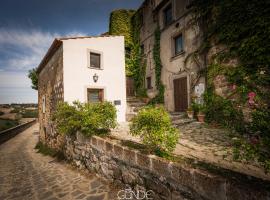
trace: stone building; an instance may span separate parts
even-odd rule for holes
[[[205,79],[200,73],[205,66],[205,59],[197,55],[196,52],[202,41],[202,32],[199,27],[193,23],[191,12],[188,8],[189,0],[145,0],[139,9],[139,10],[142,15],[142,25],[140,29],[140,37],[141,47],[145,57],[147,65],[146,70],[145,84],[148,96],[152,99],[158,92],[155,86],[155,65],[153,57],[153,49],[155,41],[154,33],[156,29],[159,29],[161,33],[160,44],[160,52],[162,65],[161,80],[165,88],[164,98],[165,102],[165,107],[170,111],[185,111],[191,103],[193,97],[196,97],[197,101],[202,100],[201,95],[204,91],[205,85]]]
[[[38,67],[38,90],[39,112],[40,134],[41,140],[44,141],[49,136],[61,139],[59,135],[55,133],[51,119],[52,113],[55,109],[58,102],[63,101],[70,103],[76,100],[83,102],[88,102],[109,101],[115,104],[117,111],[117,121],[121,122],[125,121],[126,107],[125,63],[124,40],[124,36],[102,36],[98,37],[85,37],[63,38],[55,39],[45,56]]]

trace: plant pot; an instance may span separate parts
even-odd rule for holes
[[[150,99],[150,98],[145,97],[141,99],[143,100],[142,101],[147,104],[149,103]]]
[[[204,114],[198,113],[200,114],[197,114],[198,121],[202,123],[206,122],[205,121],[205,114]]]
[[[187,111],[188,118],[193,119],[194,115],[194,111]]]

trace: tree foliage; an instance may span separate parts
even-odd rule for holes
[[[32,85],[32,87],[31,85],[32,89],[38,90],[38,81],[37,68],[34,68],[28,71],[28,78],[31,79]]]

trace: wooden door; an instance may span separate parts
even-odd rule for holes
[[[126,77],[126,95],[129,96],[135,96],[135,91],[134,82],[133,78],[129,77]]]
[[[187,110],[188,106],[188,102],[187,85],[187,78],[185,77],[177,79],[176,78],[173,82],[174,86],[174,95],[175,111],[179,112],[183,112]]]

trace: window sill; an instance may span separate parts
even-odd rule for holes
[[[180,57],[184,56],[185,52],[186,51],[183,51],[179,52],[180,53],[173,55],[175,56],[172,56],[170,60],[172,61]]]
[[[91,67],[87,67],[90,69],[99,70],[103,70],[103,68],[99,68]]]

